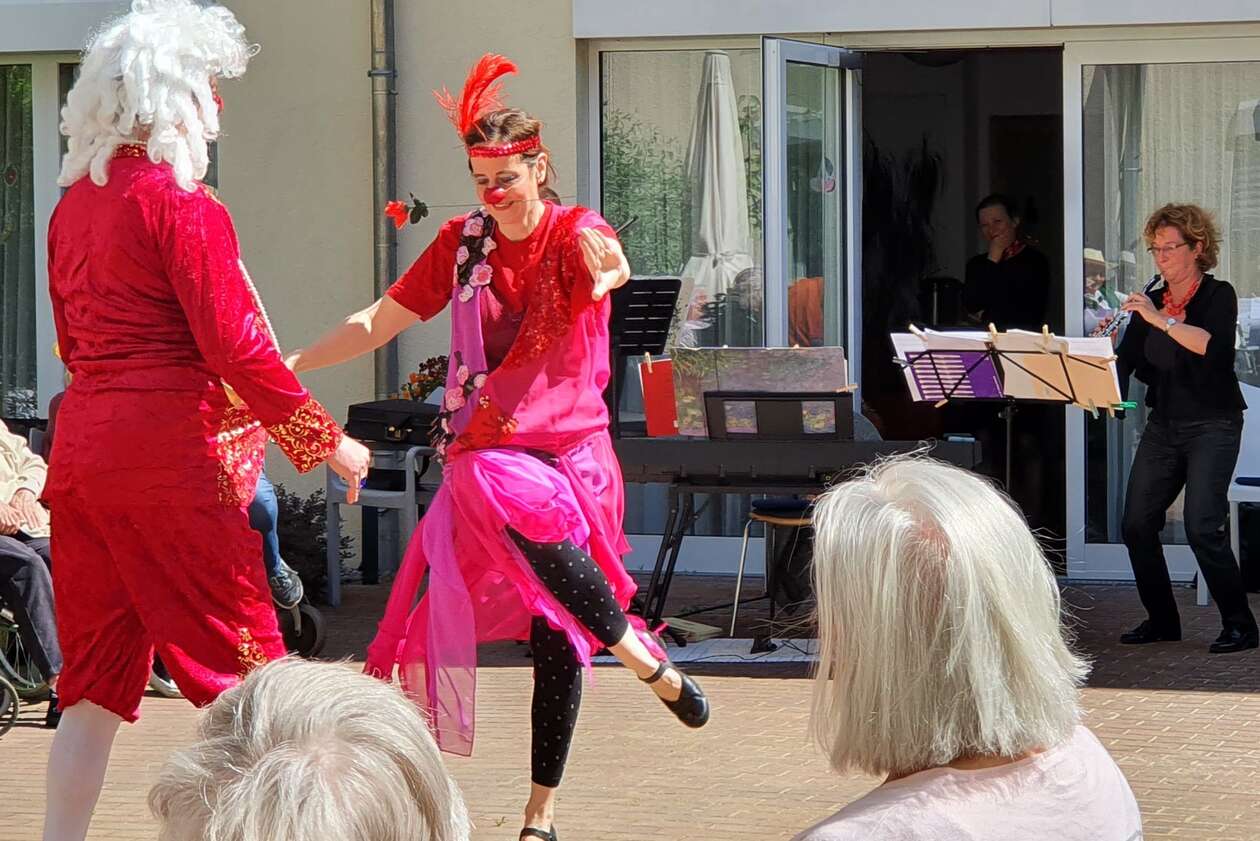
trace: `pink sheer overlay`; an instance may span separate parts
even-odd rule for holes
[[[531,541],[553,543],[569,540],[589,552],[624,609],[637,589],[620,559],[630,549],[622,531],[623,482],[609,436],[602,392],[608,380],[608,300],[573,308],[567,330],[540,331],[530,323],[550,301],[572,298],[573,271],[579,266],[575,229],[604,223],[589,210],[554,208],[532,284],[536,285],[515,343],[529,342],[529,354],[511,350],[504,365],[487,372],[480,295],[487,293],[488,258],[456,277],[452,297],[452,354],[447,380],[443,484],[407,550],[376,637],[368,649],[368,671],[388,679],[397,664],[402,687],[427,713],[441,749],[466,756],[472,751],[475,715],[476,645],[484,641],[528,638],[531,616],[542,616],[565,633],[584,666],[601,644],[550,594],[506,533],[509,526]],[[490,224],[480,212],[469,215],[462,242],[473,255],[489,255]],[[658,657],[664,655],[635,616],[630,621]],[[415,600],[427,571],[427,590]]]

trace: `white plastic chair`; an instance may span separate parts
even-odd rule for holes
[[[1244,423],[1240,451],[1228,492],[1230,541],[1235,560],[1240,563],[1239,507],[1242,502],[1260,503],[1260,487],[1239,484],[1236,480],[1238,476],[1260,476],[1260,388],[1243,384],[1242,389],[1249,407],[1244,413]],[[1196,579],[1196,603],[1200,606],[1206,606],[1211,602],[1201,569]]]
[[[398,511],[400,555],[409,543],[418,522],[418,505],[430,503],[437,488],[420,482],[416,469],[419,458],[435,456],[436,452],[432,447],[414,446],[405,451],[394,449],[373,450],[374,465],[382,468],[387,460],[395,460],[401,455],[405,482],[402,490],[397,491],[366,488],[361,490],[356,505]],[[346,497],[347,485],[331,468],[326,468],[326,496],[327,512],[326,529],[327,551],[327,593],[329,604],[334,607],[339,606],[341,601],[340,556],[341,523],[340,506],[348,504]]]

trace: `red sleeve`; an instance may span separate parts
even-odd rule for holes
[[[245,274],[232,221],[226,207],[206,191],[174,195],[154,221],[166,271],[198,347],[210,368],[239,395],[300,472],[314,468],[335,451],[343,432],[284,364],[280,353],[265,325]]]
[[[58,237],[60,204],[58,204],[50,218],[47,244],[48,285],[55,330],[57,337],[57,349],[59,357],[67,368],[70,360],[75,358],[75,344],[66,327],[64,312],[64,302],[58,292],[59,284],[55,281],[60,270],[56,255]]]
[[[425,322],[440,313],[450,302],[454,280],[455,253],[458,248],[464,217],[458,217],[445,223],[434,240],[404,274],[385,293]]]
[[[571,248],[567,250],[566,256],[568,263],[564,277],[572,282],[571,297],[574,315],[596,302],[592,300],[594,281],[587,267],[584,255],[578,237],[581,230],[591,228],[619,242],[618,238],[610,225],[598,212],[576,206],[571,212],[580,214],[572,227],[574,240]]]

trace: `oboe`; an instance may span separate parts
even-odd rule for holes
[[[1132,311],[1119,310],[1113,318],[1105,325],[1095,329],[1090,335],[1096,337],[1108,337],[1127,324],[1132,316]],[[1143,287],[1142,294],[1149,295],[1162,280],[1162,276],[1157,274]]]

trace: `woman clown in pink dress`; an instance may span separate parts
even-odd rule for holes
[[[445,223],[431,245],[385,296],[287,360],[297,373],[343,362],[381,346],[407,327],[451,307],[451,358],[435,440],[444,463],[443,484],[407,551],[376,638],[369,647],[367,670],[388,679],[397,665],[403,686],[427,709],[442,749],[467,755],[472,747],[477,642],[528,638],[533,650],[535,681],[532,706],[532,788],[520,837],[554,839],[554,806],[580,703],[582,669],[604,645],[647,683],[685,725],[700,727],[708,720],[708,702],[698,686],[673,666],[640,619],[624,614],[636,587],[620,560],[629,549],[623,531],[623,482],[610,439],[603,393],[609,379],[609,292],[629,280],[629,269],[613,230],[596,212],[540,200],[550,169],[538,121],[519,109],[501,106],[497,80],[517,68],[501,56],[487,55],[472,69],[460,99],[439,95],[465,146],[480,209]],[[414,599],[426,570],[429,587],[413,610]]]

